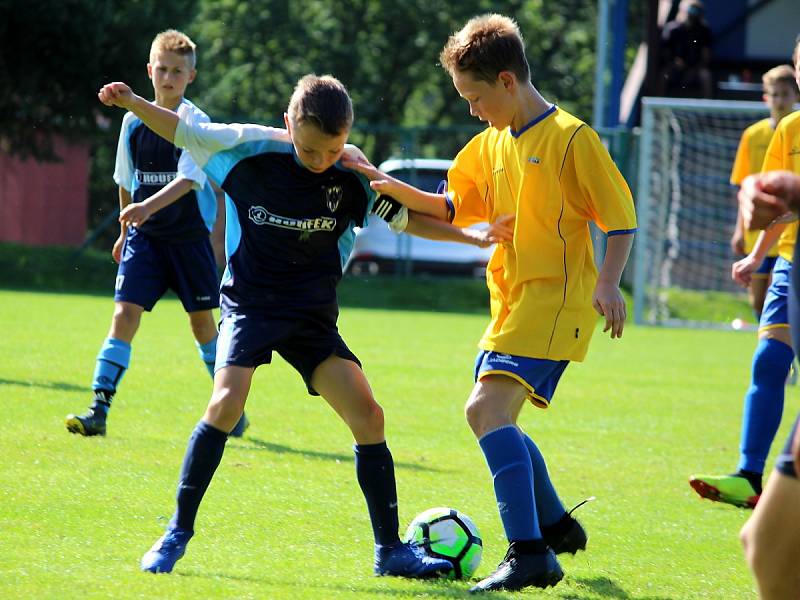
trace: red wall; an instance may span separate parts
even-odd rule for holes
[[[14,242],[29,245],[45,245],[78,246],[85,240],[87,226],[89,159],[88,146],[55,140],[54,151],[61,158],[61,162],[51,163],[41,163],[31,159],[21,160],[0,152],[0,241]]]

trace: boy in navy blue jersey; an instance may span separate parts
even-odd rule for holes
[[[132,340],[139,326],[143,310],[150,311],[169,287],[177,293],[188,315],[199,353],[212,377],[216,353],[217,331],[212,312],[218,305],[218,273],[209,237],[216,217],[216,196],[205,175],[189,155],[149,130],[134,114],[128,112],[123,120],[118,146],[114,178],[119,187],[121,233],[111,252],[119,265],[115,289],[115,309],[109,334],[98,353],[92,386],[95,401],[85,414],[66,416],[68,431],[86,436],[105,435],[107,415],[118,385],[130,362]],[[187,35],[174,30],[167,30],[157,35],[152,44],[147,69],[155,91],[155,105],[175,111],[189,122],[208,122],[208,117],[184,97],[185,89],[195,76],[195,45]],[[233,434],[241,436],[248,423],[244,415]]]
[[[428,557],[398,538],[398,513],[393,461],[385,440],[383,411],[375,400],[359,362],[338,334],[336,288],[354,240],[354,226],[363,224],[368,213],[377,214],[400,229],[409,215],[399,204],[372,191],[366,178],[339,165],[353,120],[352,104],[344,86],[333,77],[306,76],[299,81],[284,117],[288,132],[263,126],[195,123],[146,102],[121,83],[106,84],[98,95],[103,103],[129,109],[157,134],[190,151],[198,165],[226,192],[226,268],[221,287],[221,319],[214,391],[207,410],[191,436],[181,472],[176,511],[165,535],[142,557],[141,569],[152,572],[171,572],[193,534],[197,509],[223,454],[227,434],[242,414],[255,368],[271,362],[273,352],[277,352],[301,374],[311,395],[322,395],[353,433],[357,478],[366,500],[375,540],[375,574],[427,578],[453,569],[448,561]],[[488,239],[442,223],[452,238],[488,246]]]

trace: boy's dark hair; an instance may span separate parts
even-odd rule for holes
[[[518,80],[527,83],[530,79],[530,68],[525,54],[524,43],[516,22],[510,18],[497,14],[486,14],[472,18],[467,22],[461,30],[451,35],[440,54],[440,63],[451,76],[457,72],[470,73],[474,79],[494,84],[501,71],[509,71],[515,74]]]
[[[330,75],[318,76],[310,73],[299,80],[291,97],[288,108],[288,115],[293,125],[310,122],[326,135],[335,136],[350,130],[354,117],[351,99],[344,85],[337,79]]]

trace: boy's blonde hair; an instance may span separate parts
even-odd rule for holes
[[[149,59],[151,63],[155,62],[155,57],[158,52],[170,51],[183,56],[188,57],[189,68],[194,69],[196,64],[196,44],[186,34],[174,29],[168,29],[156,35],[151,45]]]
[[[344,85],[337,79],[330,75],[318,76],[314,74],[308,74],[298,81],[290,100],[287,112],[293,126],[309,122],[313,124],[323,133],[330,136],[336,136],[351,129],[354,117],[351,99]]]
[[[465,72],[471,74],[476,80],[494,84],[501,71],[511,71],[522,82],[527,83],[530,79],[530,68],[525,54],[524,43],[517,23],[511,18],[498,14],[486,14],[470,19],[461,30],[451,35],[440,54],[440,62],[444,69],[452,76],[457,72]]]
[[[762,76],[762,81],[764,88],[775,86],[777,84],[784,83],[789,85],[796,89],[796,83],[794,75],[794,69],[788,65],[780,65],[767,70]]]

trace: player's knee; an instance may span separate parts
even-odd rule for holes
[[[363,428],[369,431],[383,431],[384,427],[384,412],[381,406],[373,400],[367,404],[367,405],[361,416],[360,420]]]
[[[488,404],[477,399],[472,398],[465,404],[465,415],[467,422],[475,435],[479,437],[485,433],[487,428],[487,424],[491,416]]]
[[[205,343],[213,339],[217,334],[216,326],[214,322],[213,317],[210,312],[206,313],[197,313],[189,315],[191,329],[196,340],[197,340],[201,343]]]
[[[113,317],[113,324],[114,330],[123,334],[133,334],[138,328],[142,312],[124,303],[120,303],[116,305]]]

